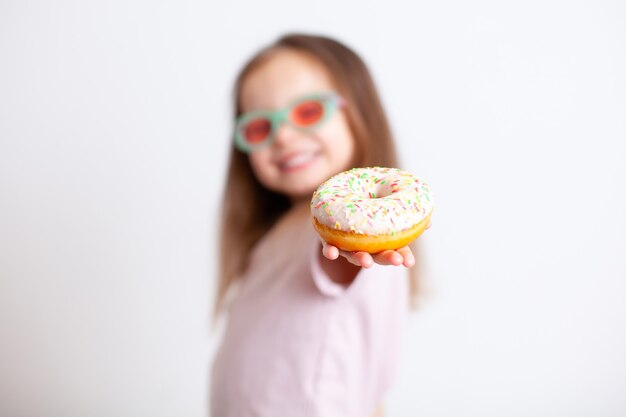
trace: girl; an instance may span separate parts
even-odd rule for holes
[[[220,279],[217,293],[216,314],[228,308],[228,325],[212,370],[212,417],[245,416],[382,416],[380,403],[393,378],[406,316],[409,285],[405,268],[415,265],[414,253],[407,247],[375,254],[343,252],[319,239],[312,227],[309,203],[313,191],[330,176],[355,166],[397,166],[391,133],[371,77],[360,57],[335,40],[317,36],[287,35],[258,53],[244,67],[235,82],[235,140],[231,155],[222,214]]]

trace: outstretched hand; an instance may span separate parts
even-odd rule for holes
[[[349,252],[341,250],[336,247],[325,242],[322,242],[323,246],[322,252],[325,257],[330,260],[335,260],[341,255],[349,262],[355,265],[365,268],[369,268],[375,263],[383,265],[403,265],[409,268],[415,264],[415,260],[413,254],[408,246],[395,250],[388,250],[375,254],[370,254],[366,252]]]
[[[322,242],[323,247],[322,252],[325,257],[330,260],[334,260],[341,256],[345,258],[349,262],[355,265],[365,268],[370,268],[374,263],[382,265],[389,265],[411,267],[415,264],[415,259],[411,249],[407,246],[394,250],[387,250],[379,253],[373,254],[365,252],[352,252],[344,251],[326,242]],[[430,222],[426,228],[430,228]]]

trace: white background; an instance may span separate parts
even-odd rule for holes
[[[430,296],[412,318],[399,376],[386,401],[388,416],[626,416],[626,105],[626,4],[622,1],[472,1],[405,2],[185,1],[28,2],[1,0],[0,5],[0,414],[4,416],[207,416],[209,368],[220,330],[211,331],[210,314],[216,265],[216,224],[230,134],[230,90],[236,71],[253,52],[286,31],[302,31],[336,36],[364,56],[375,77],[395,131],[405,168],[428,180],[436,191],[438,206],[431,229],[422,238]]]

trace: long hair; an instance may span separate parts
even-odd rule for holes
[[[338,92],[348,104],[345,109],[349,126],[356,143],[354,156],[355,166],[375,166],[396,167],[398,162],[391,130],[372,78],[362,59],[348,47],[335,40],[326,37],[300,34],[289,34],[282,37],[253,56],[242,69],[236,79],[233,92],[234,120],[242,113],[240,96],[242,85],[248,75],[267,61],[278,51],[289,50],[307,54],[322,64],[328,72]],[[216,293],[215,308],[216,317],[222,311],[228,291],[247,268],[251,251],[258,241],[292,205],[287,197],[267,189],[255,177],[246,155],[233,147],[231,151],[221,213],[219,281]],[[409,272],[411,306],[415,305],[418,286],[417,270],[413,267]]]

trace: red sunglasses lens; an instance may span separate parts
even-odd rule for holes
[[[317,101],[308,101],[297,104],[291,111],[290,118],[293,123],[298,126],[305,127],[310,126],[320,121],[324,114],[324,109],[323,104]]]
[[[243,135],[248,143],[253,144],[259,143],[267,139],[271,131],[271,123],[268,119],[261,118],[248,121],[243,128]]]

